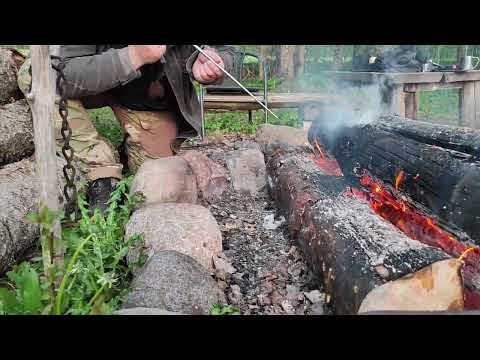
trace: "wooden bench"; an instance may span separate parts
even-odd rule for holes
[[[373,83],[384,84],[389,84],[388,87],[384,87],[386,98],[392,99],[389,105],[392,112],[411,119],[417,119],[417,115],[419,106],[419,91],[430,91],[446,89],[460,89],[459,120],[459,125],[480,129],[480,71],[476,70],[462,73],[456,72],[383,73],[367,72],[324,72],[325,75],[333,77],[338,80],[345,81],[354,85],[361,86],[368,85]]]
[[[204,95],[203,106],[205,110],[241,111],[249,111],[249,119],[251,122],[252,116],[252,111],[264,109],[247,94],[207,94]],[[270,109],[287,108],[297,108],[299,111],[299,116],[302,121],[303,118],[303,110],[306,105],[313,104],[324,103],[328,101],[332,101],[333,97],[328,95],[317,93],[269,93],[267,97],[267,104]],[[260,95],[256,97],[261,101],[263,101],[263,96]]]

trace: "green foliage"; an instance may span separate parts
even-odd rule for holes
[[[240,314],[240,310],[237,308],[230,305],[222,306],[218,304],[215,304],[210,311],[210,315],[227,315]]]
[[[8,273],[8,287],[0,287],[0,312],[6,314],[49,314],[64,315],[109,314],[118,309],[126,293],[133,269],[136,264],[126,264],[125,257],[128,251],[141,238],[137,235],[124,240],[124,228],[132,211],[145,199],[139,194],[129,195],[129,189],[133,176],[119,182],[110,197],[108,209],[103,214],[96,210],[92,214],[81,192],[78,199],[82,219],[71,228],[63,228],[62,237],[66,248],[65,259],[66,268],[53,276],[46,276],[43,270],[42,258],[35,259],[32,263],[24,262]],[[56,216],[47,209],[28,217],[48,229],[48,224],[53,222]],[[60,285],[51,292],[57,278],[61,279]]]
[[[8,280],[12,283],[8,283],[14,289],[0,288],[0,314],[20,314],[31,315],[40,314],[43,308],[42,303],[42,291],[38,274],[36,270],[28,263],[25,262],[17,266],[15,266],[13,270],[7,273]]]

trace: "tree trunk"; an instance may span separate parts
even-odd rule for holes
[[[15,50],[11,49],[6,49],[0,48],[0,105],[10,103],[22,98],[23,96],[17,85],[17,73],[26,58],[23,55]]]
[[[33,131],[33,127],[32,116],[28,104],[24,99],[19,101],[0,107],[0,166],[18,161],[33,154],[34,150]]]
[[[323,175],[312,159],[312,155],[297,147],[290,147],[277,143],[270,143],[265,149],[267,165],[269,191],[276,202],[286,215],[290,233],[299,242],[307,260],[324,286],[327,294],[327,300],[337,314],[354,314],[359,311],[392,310],[432,310],[463,309],[463,289],[459,269],[462,263],[451,259],[442,251],[410,239],[372,211],[367,204],[347,195],[345,178]],[[431,292],[416,286],[419,280],[434,284],[435,289],[430,288]]]
[[[303,74],[305,65],[305,45],[298,45],[295,47],[294,66],[294,74],[295,78],[296,78]]]
[[[343,45],[335,45],[334,54],[333,70],[337,71],[342,69],[343,65],[343,52],[344,48]]]
[[[295,68],[294,63],[295,49],[295,45],[282,45],[280,48],[280,73],[286,80],[290,81],[295,78]]]

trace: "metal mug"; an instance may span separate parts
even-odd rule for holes
[[[461,58],[458,68],[459,71],[468,71],[473,70],[477,67],[480,62],[480,58],[478,57],[470,56],[466,56]],[[477,61],[475,65],[473,67],[472,62],[473,59],[476,59]]]

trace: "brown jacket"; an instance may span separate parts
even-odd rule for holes
[[[124,85],[141,76],[140,71],[134,70],[129,59],[127,46],[119,49],[111,47],[115,45],[61,45],[60,50],[60,56],[66,60],[65,76],[67,81],[66,93],[69,98],[76,99],[104,93],[119,86]],[[192,45],[176,45],[168,48],[165,57],[164,71],[175,96],[180,111],[185,121],[189,123],[198,134],[201,130],[201,122],[200,105],[193,84],[192,67],[198,53]],[[205,47],[202,48],[214,48],[223,59],[227,71],[232,71],[235,47],[226,45]]]

